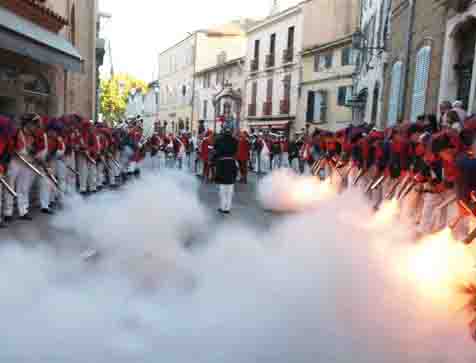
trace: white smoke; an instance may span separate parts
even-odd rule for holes
[[[409,233],[404,229],[368,223],[374,216],[356,194],[351,193],[324,199],[310,211],[281,218],[269,228],[257,228],[232,219],[224,224],[216,222],[198,197],[199,185],[184,175],[163,175],[159,177],[147,176],[124,192],[99,196],[75,206],[54,221],[54,226],[68,232],[81,243],[102,251],[98,261],[83,262],[76,254],[60,254],[44,242],[33,249],[10,244],[0,247],[1,274],[0,279],[1,362],[96,363],[174,362],[178,363],[307,362],[369,363],[374,362],[475,363],[476,351],[460,313],[438,306],[419,294],[414,285],[398,276],[398,264],[407,252]],[[184,248],[186,241],[201,248]]]

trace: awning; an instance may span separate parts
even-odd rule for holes
[[[43,63],[63,66],[66,70],[78,72],[82,72],[82,59],[80,54],[74,46],[64,38],[43,28],[16,14],[4,8],[0,8],[0,47],[36,60]]]

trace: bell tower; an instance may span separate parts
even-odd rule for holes
[[[272,16],[278,13],[279,11],[279,4],[278,0],[272,0],[272,3],[269,16]]]

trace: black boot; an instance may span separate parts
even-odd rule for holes
[[[30,213],[26,213],[25,215],[19,217],[20,220],[27,221],[32,221],[33,219],[33,218]]]

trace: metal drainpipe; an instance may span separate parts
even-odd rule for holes
[[[198,32],[195,32],[194,53],[194,57],[193,61],[194,63],[194,67],[192,79],[192,103],[191,112],[190,125],[191,129],[190,132],[193,128],[194,123],[193,116],[194,118],[195,94],[195,81],[196,77],[195,75],[196,71],[197,55],[198,35]]]
[[[411,5],[408,22],[408,27],[406,43],[405,68],[403,87],[402,101],[402,105],[400,113],[400,116],[404,118],[405,113],[406,109],[406,101],[408,93],[409,79],[410,60],[411,50],[413,39],[413,29],[415,17],[415,10],[416,0],[411,0]]]

